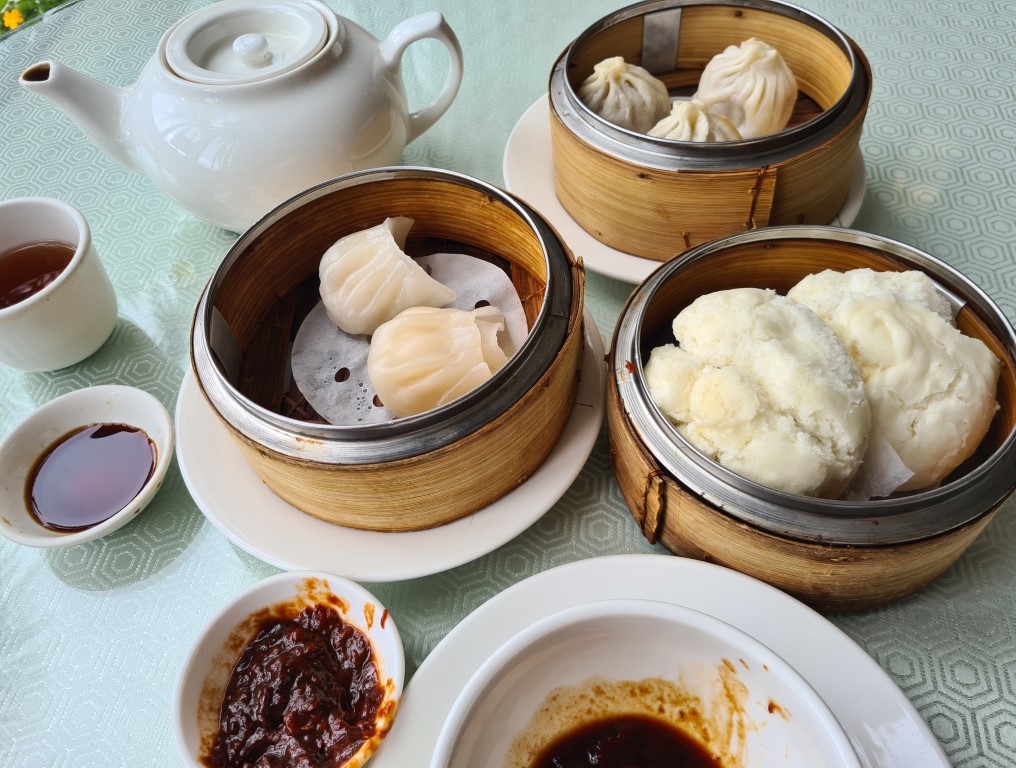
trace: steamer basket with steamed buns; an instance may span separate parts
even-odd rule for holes
[[[846,200],[872,86],[870,66],[858,46],[834,26],[801,8],[775,0],[708,1],[694,0],[653,0],[629,6],[596,22],[573,41],[555,62],[549,84],[555,189],[564,209],[591,235],[613,249],[650,259],[667,260],[691,247],[728,234],[769,225],[830,224]],[[778,133],[740,141],[699,143],[655,138],[613,125],[583,104],[576,93],[597,62],[617,55],[648,70],[667,86],[672,96],[692,96],[702,71],[713,56],[754,36],[778,49],[798,80],[799,97],[788,127]]]
[[[614,471],[628,507],[646,537],[676,552],[725,565],[766,581],[821,609],[850,610],[884,605],[916,591],[941,574],[981,532],[1016,485],[1016,333],[1000,309],[972,282],[942,261],[906,245],[874,235],[830,227],[777,227],[729,236],[694,249],[658,269],[633,292],[619,318],[610,354],[607,413]],[[653,346],[674,340],[666,335],[675,316],[702,294],[739,287],[771,288],[783,295],[806,275],[829,269],[841,271],[865,267],[878,271],[922,270],[930,276],[955,308],[959,330],[984,342],[1002,363],[997,392],[999,408],[977,452],[934,489],[867,501],[826,500],[781,492],[745,479],[714,462],[686,441],[663,415],[651,397],[642,371]]]
[[[201,391],[257,473],[273,491],[296,508],[336,524],[371,530],[419,530],[448,522],[485,507],[523,482],[551,451],[564,428],[574,401],[583,344],[582,319],[584,272],[541,216],[503,191],[466,176],[434,169],[399,167],[350,174],[309,189],[273,210],[237,240],[213,275],[197,306],[191,341],[192,362]],[[339,426],[308,419],[291,387],[288,372],[290,344],[298,325],[318,300],[318,266],[324,251],[342,236],[376,225],[391,215],[416,219],[406,247],[411,256],[440,251],[466,253],[501,267],[511,279],[522,301],[530,335],[505,366],[475,390],[434,410],[382,423]]]

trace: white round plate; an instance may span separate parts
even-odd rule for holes
[[[414,578],[446,570],[486,554],[517,535],[547,512],[568,489],[589,457],[602,424],[606,376],[603,343],[589,313],[585,315],[585,346],[578,394],[563,434],[546,460],[524,484],[483,510],[443,526],[427,530],[402,533],[371,532],[337,526],[301,512],[274,494],[255,473],[200,393],[192,372],[185,376],[176,408],[178,462],[186,485],[202,513],[235,545],[268,563],[287,570],[323,570],[358,581],[383,582]]]
[[[610,248],[593,237],[578,224],[562,206],[556,195],[553,174],[553,163],[549,124],[549,102],[547,96],[542,96],[519,119],[508,139],[503,160],[503,175],[506,188],[536,209],[553,225],[572,251],[583,259],[587,269],[611,278],[634,284],[644,281],[662,262],[639,257]],[[849,227],[855,219],[863,201],[865,186],[864,156],[857,152],[847,198],[841,210],[829,224],[833,226]]]
[[[372,761],[371,768],[396,768],[419,764],[421,755],[431,754],[446,718],[462,688],[485,660],[515,634],[546,616],[570,607],[601,600],[641,598],[692,608],[732,624],[781,656],[811,684],[836,716],[865,768],[950,768],[948,759],[915,708],[877,663],[835,625],[792,597],[756,579],[716,565],[668,555],[619,555],[586,559],[545,571],[510,587],[487,601],[456,626],[424,660],[405,690],[393,728]]]

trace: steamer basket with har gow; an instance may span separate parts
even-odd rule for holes
[[[728,234],[770,225],[831,223],[844,204],[856,166],[859,142],[872,87],[871,68],[859,47],[837,28],[807,11],[776,0],[651,0],[626,7],[598,21],[577,37],[556,60],[549,81],[555,188],[562,205],[581,227],[607,246],[640,257],[664,261],[692,247]],[[626,76],[660,80],[674,100],[694,99],[712,123],[729,121],[739,130],[673,130],[663,109],[659,126],[644,132],[617,118],[626,108],[620,64],[606,69],[602,63],[623,58]]]
[[[191,341],[192,363],[201,391],[259,476],[274,492],[299,510],[339,525],[378,531],[418,530],[444,524],[487,506],[522,483],[550,453],[564,428],[574,400],[582,354],[583,269],[545,221],[524,203],[486,183],[445,170],[403,167],[370,170],[344,176],[305,191],[274,209],[238,239],[209,281],[196,310]],[[346,324],[376,358],[371,376],[384,376],[390,415],[377,420],[384,403],[375,396],[373,420],[327,421],[301,387],[296,354],[305,324],[324,307],[330,332],[339,335]],[[429,266],[438,253],[456,254],[474,269],[493,270],[519,304],[516,311],[521,343],[501,349],[502,312],[480,300],[466,310],[443,307],[456,292],[420,282],[429,279],[413,260]],[[363,283],[381,279],[373,272],[404,274],[413,307],[403,308],[396,291],[368,291],[373,295],[391,295],[393,307],[356,306],[357,285],[345,289],[335,270],[357,274]],[[328,378],[370,404],[374,390],[365,368],[351,376],[341,360],[322,358],[320,364]],[[434,324],[444,325],[449,347],[442,353],[433,349]],[[434,369],[442,359],[449,370]]]

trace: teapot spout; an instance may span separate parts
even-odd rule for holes
[[[26,89],[46,96],[70,116],[99,149],[126,167],[133,169],[134,165],[124,128],[124,111],[128,101],[129,90],[105,85],[68,67],[52,61],[43,61],[31,66],[21,74],[20,83]]]

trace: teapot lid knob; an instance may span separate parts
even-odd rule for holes
[[[222,0],[186,16],[168,31],[160,45],[164,50],[164,61],[173,73],[184,80],[205,85],[223,85],[249,83],[268,79],[291,71],[328,49],[338,54],[345,39],[345,29],[341,21],[327,6],[317,0]]]
[[[256,33],[248,33],[239,36],[233,41],[232,49],[242,63],[249,67],[259,67],[269,63],[271,56],[268,40],[263,35]]]

